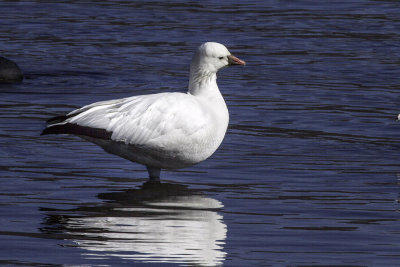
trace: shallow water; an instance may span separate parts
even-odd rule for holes
[[[0,28],[0,55],[16,61],[26,75],[22,83],[0,85],[0,265],[44,266],[49,265],[112,266],[135,265],[266,266],[309,266],[313,265],[360,266],[397,266],[400,262],[399,194],[400,190],[399,145],[397,141],[400,124],[395,119],[399,111],[400,18],[397,1],[355,1],[319,3],[308,1],[226,1],[217,4],[211,1],[136,2],[122,1],[59,1],[55,3],[36,1],[0,1],[2,13]],[[46,119],[92,102],[149,93],[186,90],[188,66],[194,49],[204,41],[222,42],[237,56],[247,62],[247,67],[226,69],[220,73],[218,81],[230,110],[230,127],[221,148],[207,161],[188,169],[163,172],[163,184],[155,188],[145,184],[147,174],[144,167],[105,153],[100,148],[71,136],[39,136]]]

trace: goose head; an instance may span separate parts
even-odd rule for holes
[[[213,42],[207,42],[198,47],[198,48],[192,59],[191,68],[191,72],[196,72],[215,73],[219,70],[225,67],[235,65],[245,65],[245,62],[232,55],[227,48],[223,45],[219,43]]]

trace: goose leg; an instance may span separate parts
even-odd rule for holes
[[[146,166],[147,170],[149,174],[149,181],[152,182],[160,182],[160,173],[161,169],[159,168],[152,167],[150,166]]]

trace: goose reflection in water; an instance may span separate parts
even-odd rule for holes
[[[63,224],[60,228],[65,235],[81,248],[86,250],[84,256],[88,258],[119,257],[125,260],[140,261],[146,263],[170,263],[187,265],[216,266],[222,265],[226,255],[223,249],[227,233],[227,227],[223,222],[223,218],[217,211],[224,206],[221,202],[188,189],[184,186],[173,184],[162,183],[153,185],[146,184],[140,189],[132,189],[121,192],[103,193],[98,197],[109,201],[101,207],[82,207],[72,213],[80,213],[67,216],[49,215],[47,223],[52,225],[41,230],[54,232],[55,224]]]

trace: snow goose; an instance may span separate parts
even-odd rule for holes
[[[188,93],[173,92],[142,95],[113,100],[97,102],[73,111],[64,116],[60,116],[50,119],[47,127],[43,130],[42,134],[73,134],[98,145],[108,152],[129,160],[147,166],[150,181],[159,181],[161,169],[175,169],[184,168],[198,163],[210,157],[220,145],[225,135],[229,119],[228,109],[216,83],[216,72],[225,67],[233,65],[245,65],[245,62],[232,55],[224,45],[213,42],[208,42],[201,45],[195,53],[191,61]]]

